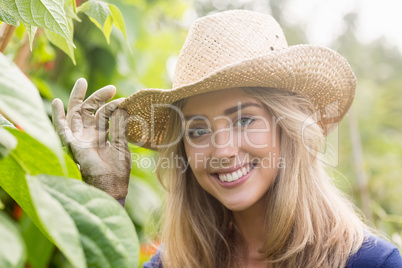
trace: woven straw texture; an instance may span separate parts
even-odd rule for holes
[[[315,110],[321,117],[320,125],[325,129],[331,124],[339,122],[347,111],[353,101],[356,84],[356,79],[347,61],[338,53],[328,48],[315,45],[302,45],[288,46],[282,30],[278,23],[269,15],[243,10],[232,10],[204,17],[195,21],[190,30],[177,62],[173,82],[173,88],[168,90],[160,89],[142,89],[133,94],[122,103],[119,107],[127,110],[130,117],[128,124],[127,135],[128,141],[147,148],[154,148],[161,143],[166,127],[169,109],[166,104],[171,104],[178,100],[198,94],[235,87],[271,87],[295,92],[307,98],[313,103]]]

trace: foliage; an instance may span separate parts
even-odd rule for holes
[[[108,42],[113,24],[126,36],[124,21],[119,9],[115,6],[98,0],[90,0],[81,5],[77,10],[75,0],[65,0],[49,1],[31,0],[28,9],[26,3],[22,0],[0,0],[0,20],[15,26],[18,26],[18,21],[24,24],[29,36],[31,50],[37,28],[43,28],[46,35],[49,40],[67,54],[75,64],[73,36],[74,31],[73,20],[80,20],[75,12],[82,12],[87,15],[96,26],[102,30]]]
[[[17,225],[15,242],[21,249],[20,254],[10,247],[0,252],[0,261],[13,261],[12,267],[28,264],[32,267],[135,267],[148,259],[150,250],[139,258],[140,249],[135,229],[144,248],[156,238],[145,229],[146,225],[154,221],[154,216],[149,213],[158,209],[161,198],[161,189],[152,170],[134,170],[126,203],[126,213],[116,201],[104,193],[81,182],[79,170],[70,156],[65,153],[49,119],[50,113],[50,101],[57,96],[67,103],[69,92],[77,77],[87,77],[90,87],[89,94],[106,84],[117,83],[120,97],[132,93],[134,87],[139,88],[155,82],[161,87],[167,87],[170,82],[164,63],[173,54],[177,54],[184,39],[184,30],[176,23],[187,7],[186,3],[179,1],[173,2],[177,8],[174,12],[164,12],[171,7],[165,4],[161,8],[158,1],[115,1],[111,3],[99,1],[76,2],[71,0],[59,1],[32,1],[33,17],[23,11],[22,1],[9,2],[0,0],[0,19],[17,27],[5,55],[0,54],[0,66],[3,71],[0,75],[0,123],[0,208],[4,209],[4,215],[10,222],[12,218]],[[167,24],[156,27],[152,36],[143,30],[146,21],[160,21],[161,17]],[[153,158],[155,153],[139,148],[131,147],[132,153]],[[36,20],[36,24],[31,22],[39,11],[46,15]],[[51,14],[57,9],[64,19]],[[111,31],[113,24],[121,33]],[[136,209],[138,204],[143,204],[140,210]],[[54,18],[54,25],[48,24]],[[170,38],[174,32],[177,38]],[[156,53],[151,51],[159,47]],[[18,67],[9,60],[14,60]],[[5,224],[7,229],[13,228]]]
[[[112,198],[107,194],[80,181],[80,172],[72,160],[66,154],[64,161],[59,161],[54,151],[62,151],[61,146],[56,150],[51,150],[47,147],[27,134],[18,130],[7,127],[1,130],[8,130],[18,142],[16,148],[0,160],[0,185],[19,205],[48,239],[59,248],[74,267],[103,266],[107,264],[111,267],[133,267],[137,265],[139,248],[134,226],[124,209]],[[14,91],[4,91],[1,99],[6,99],[12,104],[22,101],[13,95]],[[9,74],[6,81],[10,84],[15,83],[15,79],[20,78],[17,70],[15,75]],[[8,115],[15,115],[21,117],[19,110],[8,109]],[[48,120],[43,108],[35,112],[43,115],[40,120]],[[10,252],[11,248],[1,252],[3,260]],[[22,88],[29,90],[29,86],[21,82]],[[22,129],[26,126],[25,122],[21,122]],[[28,104],[34,100],[28,100],[24,102]],[[54,148],[58,145],[52,144],[50,148]],[[33,131],[40,127],[34,126]],[[2,61],[8,61],[3,56]],[[16,69],[13,65],[11,70]],[[55,131],[51,129],[47,131]]]

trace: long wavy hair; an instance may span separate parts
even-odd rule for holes
[[[348,258],[360,248],[364,239],[364,230],[371,230],[362,220],[354,206],[334,184],[324,169],[322,161],[318,160],[316,155],[324,146],[325,138],[322,130],[316,123],[304,128],[306,120],[313,110],[310,102],[292,92],[269,88],[244,88],[245,93],[260,101],[276,119],[285,116],[287,120],[278,120],[280,131],[280,154],[286,164],[286,168],[280,168],[273,184],[265,195],[268,201],[265,220],[266,236],[264,246],[260,249],[261,259],[275,267],[345,267]],[[247,253],[244,241],[238,231],[231,212],[200,186],[191,170],[184,162],[176,159],[187,159],[183,142],[181,141],[160,150],[159,157],[171,160],[171,168],[162,168],[157,171],[158,177],[167,192],[161,231],[161,239],[164,244],[162,256],[163,267],[238,267]],[[181,134],[181,118],[174,110],[169,116],[168,130],[164,140],[165,144],[175,141]],[[186,100],[180,100],[174,104],[180,109],[184,106]]]

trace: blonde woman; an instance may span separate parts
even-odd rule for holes
[[[401,255],[395,246],[374,235],[355,212],[353,206],[333,184],[325,171],[321,154],[326,136],[343,117],[352,103],[356,84],[354,74],[343,57],[328,48],[310,45],[288,46],[280,26],[271,16],[248,11],[234,10],[207,16],[195,22],[180,53],[171,90],[147,89],[141,90],[124,100],[116,100],[99,107],[114,96],[115,88],[111,86],[99,90],[83,102],[87,85],[84,79],[78,80],[72,92],[66,118],[60,99],[53,102],[54,123],[63,141],[70,146],[87,182],[109,193],[124,205],[131,165],[127,141],[158,151],[160,159],[170,165],[160,165],[158,176],[167,192],[167,197],[161,236],[163,244],[156,254],[144,267],[377,267],[402,267]],[[107,132],[111,132],[111,141],[107,141]],[[107,124],[111,118],[110,130]]]

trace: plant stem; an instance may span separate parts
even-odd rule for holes
[[[16,28],[16,27],[3,22],[0,26],[0,52],[3,53],[4,53],[9,42]]]

